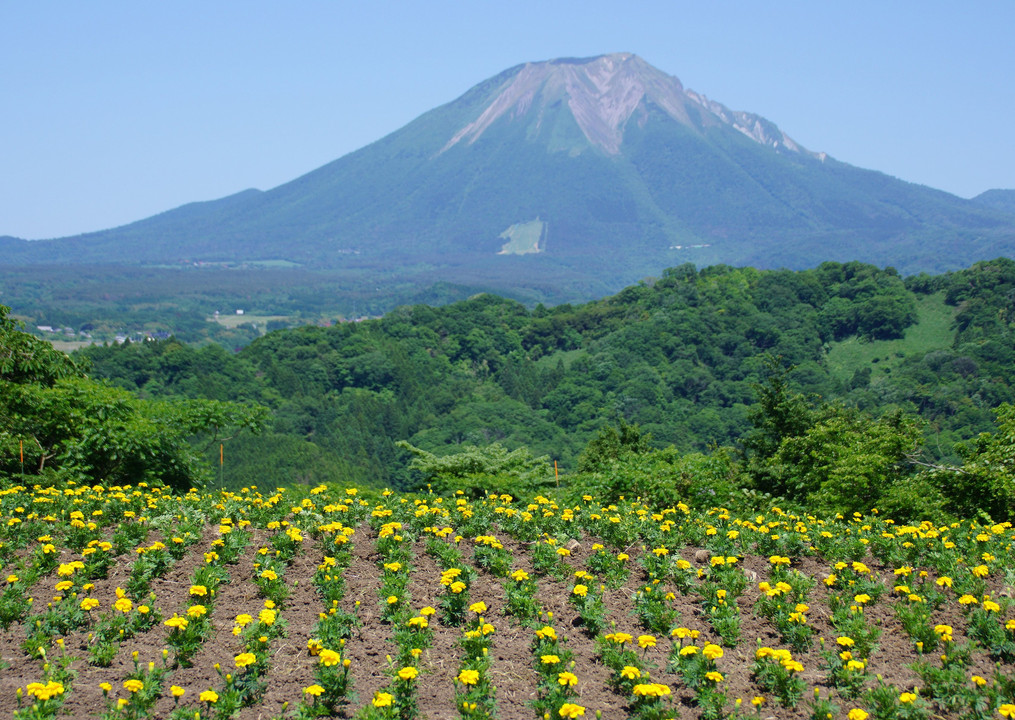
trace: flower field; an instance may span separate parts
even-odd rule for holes
[[[1015,534],[1010,523],[901,524],[873,514],[823,520],[770,508],[741,517],[719,508],[704,513],[681,506],[659,511],[636,502],[603,506],[590,497],[569,506],[546,497],[401,495],[322,486],[314,489],[173,494],[159,487],[68,487],[0,490],[0,715],[22,718],[465,718],[810,718],[1015,718]]]

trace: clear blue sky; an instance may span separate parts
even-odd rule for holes
[[[1015,41],[1015,2],[868,1],[832,2],[634,1],[560,0],[381,2],[65,2],[0,0],[0,234],[45,239],[124,224],[191,201],[213,199],[251,187],[269,189],[384,136],[431,108],[453,100],[476,83],[520,62],[629,50],[728,107],[763,114],[803,145],[850,163],[969,197],[995,187],[1015,188]]]

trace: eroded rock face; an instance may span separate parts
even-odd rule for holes
[[[564,101],[589,143],[611,154],[620,153],[625,125],[636,112],[650,102],[674,119],[689,127],[697,127],[688,112],[688,106],[693,105],[708,112],[702,119],[705,124],[725,123],[761,144],[794,152],[807,152],[773,124],[757,115],[732,110],[704,96],[684,88],[679,79],[665,74],[631,53],[618,53],[581,60],[559,60],[525,64],[475,120],[461,129],[443,147],[442,152],[462,141],[472,144],[499,118],[517,119],[537,112],[537,123],[548,106]]]

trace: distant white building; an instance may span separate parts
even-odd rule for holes
[[[235,313],[237,314],[235,315],[242,315],[244,314],[244,310],[242,309],[236,309]]]

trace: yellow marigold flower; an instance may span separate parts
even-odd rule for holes
[[[317,684],[313,684],[303,689],[303,693],[316,697],[321,695],[325,691],[323,687]]]
[[[25,687],[29,694],[37,697],[41,702],[64,693],[65,688],[60,682],[50,681],[44,684],[40,683],[30,683]]]
[[[195,619],[203,616],[207,614],[207,609],[204,605],[198,604],[189,607],[187,611],[188,616]]]
[[[1015,704],[1010,703],[1006,703],[1001,705],[998,709],[1000,715],[1005,718],[1015,718]]]
[[[372,704],[376,707],[388,707],[392,705],[394,698],[391,694],[378,691],[375,694],[372,700]]]
[[[410,680],[415,679],[418,675],[418,670],[414,667],[408,666],[400,669],[397,673],[398,677],[403,680]]]
[[[581,717],[585,715],[585,708],[586,707],[571,703],[564,703],[561,707],[558,712],[561,718],[571,719]]]
[[[999,604],[991,600],[985,600],[982,605],[983,609],[987,612],[999,612],[1000,608]]]
[[[189,590],[189,594],[192,596],[206,596],[208,593],[207,587],[203,585],[192,585]]]
[[[123,597],[116,601],[113,605],[114,609],[122,613],[127,613],[131,611],[133,607],[132,601],[129,598]]]
[[[336,665],[341,662],[341,656],[335,651],[328,649],[322,649],[319,654],[319,663],[327,667],[330,667]]]
[[[258,618],[261,623],[265,625],[270,626],[274,624],[276,619],[276,611],[267,608],[260,611],[258,615]]]
[[[971,571],[976,577],[983,578],[987,577],[989,574],[989,570],[986,565],[981,564],[972,568]]]
[[[460,581],[454,581],[449,587],[453,594],[459,594],[466,589],[466,584]]]
[[[709,680],[716,683],[721,682],[724,678],[722,674],[716,671],[711,671],[706,673],[705,677]]]
[[[987,680],[981,676],[977,675],[971,676],[971,681],[978,686],[982,687],[987,684]]]
[[[478,614],[486,613],[487,607],[484,601],[480,601],[470,605],[469,610]]]
[[[867,712],[859,708],[854,708],[849,711],[847,716],[849,720],[867,720],[868,716]]]
[[[621,677],[627,679],[636,679],[640,678],[642,674],[639,668],[632,666],[624,666],[620,673]]]
[[[964,594],[959,598],[958,602],[963,605],[975,604],[979,602],[973,595],[969,594]]]
[[[514,580],[520,582],[529,579],[529,575],[522,569],[518,569],[512,573],[510,577]]]
[[[702,651],[703,656],[713,661],[723,657],[724,653],[723,649],[719,646],[711,643],[706,643]]]
[[[586,585],[578,584],[573,588],[573,594],[580,597],[586,597],[588,592],[588,588]]]
[[[86,598],[81,601],[80,606],[82,610],[89,611],[94,609],[99,606],[99,601],[94,598]]]
[[[689,656],[697,653],[699,649],[697,646],[689,645],[682,648],[678,653],[682,656]]]
[[[201,693],[199,697],[200,701],[212,704],[216,703],[220,696],[213,690],[209,689]]]
[[[638,644],[640,648],[645,649],[656,646],[657,641],[656,637],[651,635],[640,635],[638,638]]]
[[[765,700],[764,696],[754,696],[751,701],[752,705],[759,707],[764,704]]]
[[[846,636],[842,636],[836,639],[837,644],[844,647],[851,647],[855,644],[852,638]]]
[[[479,677],[479,671],[467,669],[466,670],[462,670],[456,679],[460,682],[466,685],[474,685],[478,683]]]
[[[255,663],[256,661],[256,657],[253,653],[245,652],[238,655],[234,658],[236,667],[240,668],[244,668]]]
[[[186,618],[175,615],[164,623],[164,624],[176,630],[182,631],[190,624]]]
[[[555,630],[551,626],[547,625],[535,631],[538,639],[543,639],[556,640],[557,636]]]
[[[556,664],[560,662],[559,656],[555,655],[549,654],[547,655],[543,655],[540,657],[541,663],[545,665]]]
[[[671,694],[670,688],[664,684],[656,683],[647,683],[635,685],[632,692],[637,696],[652,697],[662,697]]]
[[[186,692],[184,688],[177,686],[173,685],[170,689],[172,694],[174,698],[178,698],[183,696]]]
[[[420,615],[427,617],[434,615],[436,612],[435,608],[427,606],[420,609]]]

